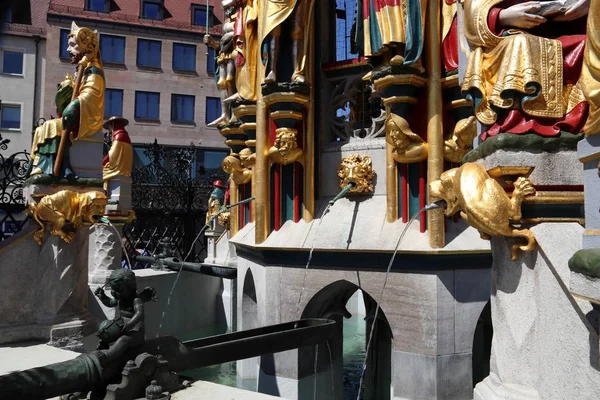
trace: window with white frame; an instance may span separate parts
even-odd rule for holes
[[[2,64],[2,68],[1,72],[5,74],[23,75],[24,59],[24,54],[22,51],[6,49],[2,49],[1,52]]]
[[[0,129],[11,130],[21,130],[21,106],[14,104],[8,104],[2,103],[0,110]]]

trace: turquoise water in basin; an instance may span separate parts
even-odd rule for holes
[[[344,334],[343,346],[344,382],[344,399],[353,400],[357,398],[360,376],[365,354],[366,332],[366,323],[362,317],[354,317],[350,319],[345,319],[343,324]],[[230,362],[194,370],[181,374],[196,380],[202,380],[227,386],[239,388],[252,391],[256,391],[257,384],[256,379],[238,379],[236,372],[236,362]]]

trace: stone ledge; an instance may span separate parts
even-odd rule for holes
[[[309,250],[315,243],[315,251],[331,250],[349,252],[372,252],[385,253],[393,252],[398,238],[406,226],[401,220],[391,223],[386,222],[386,196],[365,197],[361,196],[352,196],[338,200],[321,222],[319,217],[308,223],[302,220],[297,223],[288,220],[279,231],[272,232],[264,243],[256,245],[254,238],[254,224],[248,224],[229,240],[232,244],[259,249],[270,249]],[[416,220],[409,228],[404,240],[399,247],[399,253],[432,253],[439,254],[490,253],[490,242],[481,239],[477,230],[468,226],[463,222],[449,223],[446,233],[446,246],[441,249],[432,249],[429,245],[428,234],[419,232],[419,224]],[[316,205],[316,215],[321,216],[330,198],[321,198]]]
[[[528,152],[521,150],[498,150],[491,154],[476,161],[481,164],[488,170],[500,166],[510,167],[521,166],[534,167],[533,171],[529,177],[535,186],[582,186],[584,181],[583,172],[583,166],[580,162],[576,151],[573,150],[551,153],[539,151],[533,152]]]

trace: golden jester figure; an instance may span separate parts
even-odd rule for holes
[[[69,149],[71,141],[84,139],[100,131],[102,127],[104,111],[104,103],[105,81],[99,49],[99,38],[97,32],[84,27],[80,28],[73,21],[68,39],[68,51],[71,64],[77,65],[77,72],[74,79],[69,76],[59,85],[55,100],[59,118],[47,121],[41,126],[36,129],[32,146],[32,159],[27,176],[42,174],[53,175],[59,177],[75,177],[69,158]]]

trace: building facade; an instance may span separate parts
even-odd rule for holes
[[[43,71],[45,63],[45,30],[41,14],[31,6],[29,1],[10,3],[2,12],[2,25],[0,25],[0,85],[1,91],[0,98],[2,102],[0,114],[0,136],[11,141],[7,143],[7,149],[1,151],[6,156],[25,150],[29,150],[33,131],[40,114],[40,108],[44,96],[38,88],[42,86],[44,77]]]
[[[48,5],[46,85],[42,88],[44,93],[43,114],[46,118],[56,114],[54,99],[56,84],[74,72],[66,51],[71,22],[97,30],[100,34],[100,47],[106,80],[105,117],[122,116],[130,121],[128,130],[136,151],[136,164],[145,164],[148,160],[144,154],[143,145],[157,140],[159,144],[177,149],[194,144],[197,148],[197,168],[202,166],[207,170],[219,169],[222,160],[228,153],[217,130],[205,125],[221,114],[219,95],[214,83],[214,51],[208,51],[203,41],[208,19],[209,33],[218,37],[222,11],[215,0],[210,2],[208,12],[206,5],[189,1],[139,1],[135,0],[103,1],[82,0],[78,1],[54,0]]]

